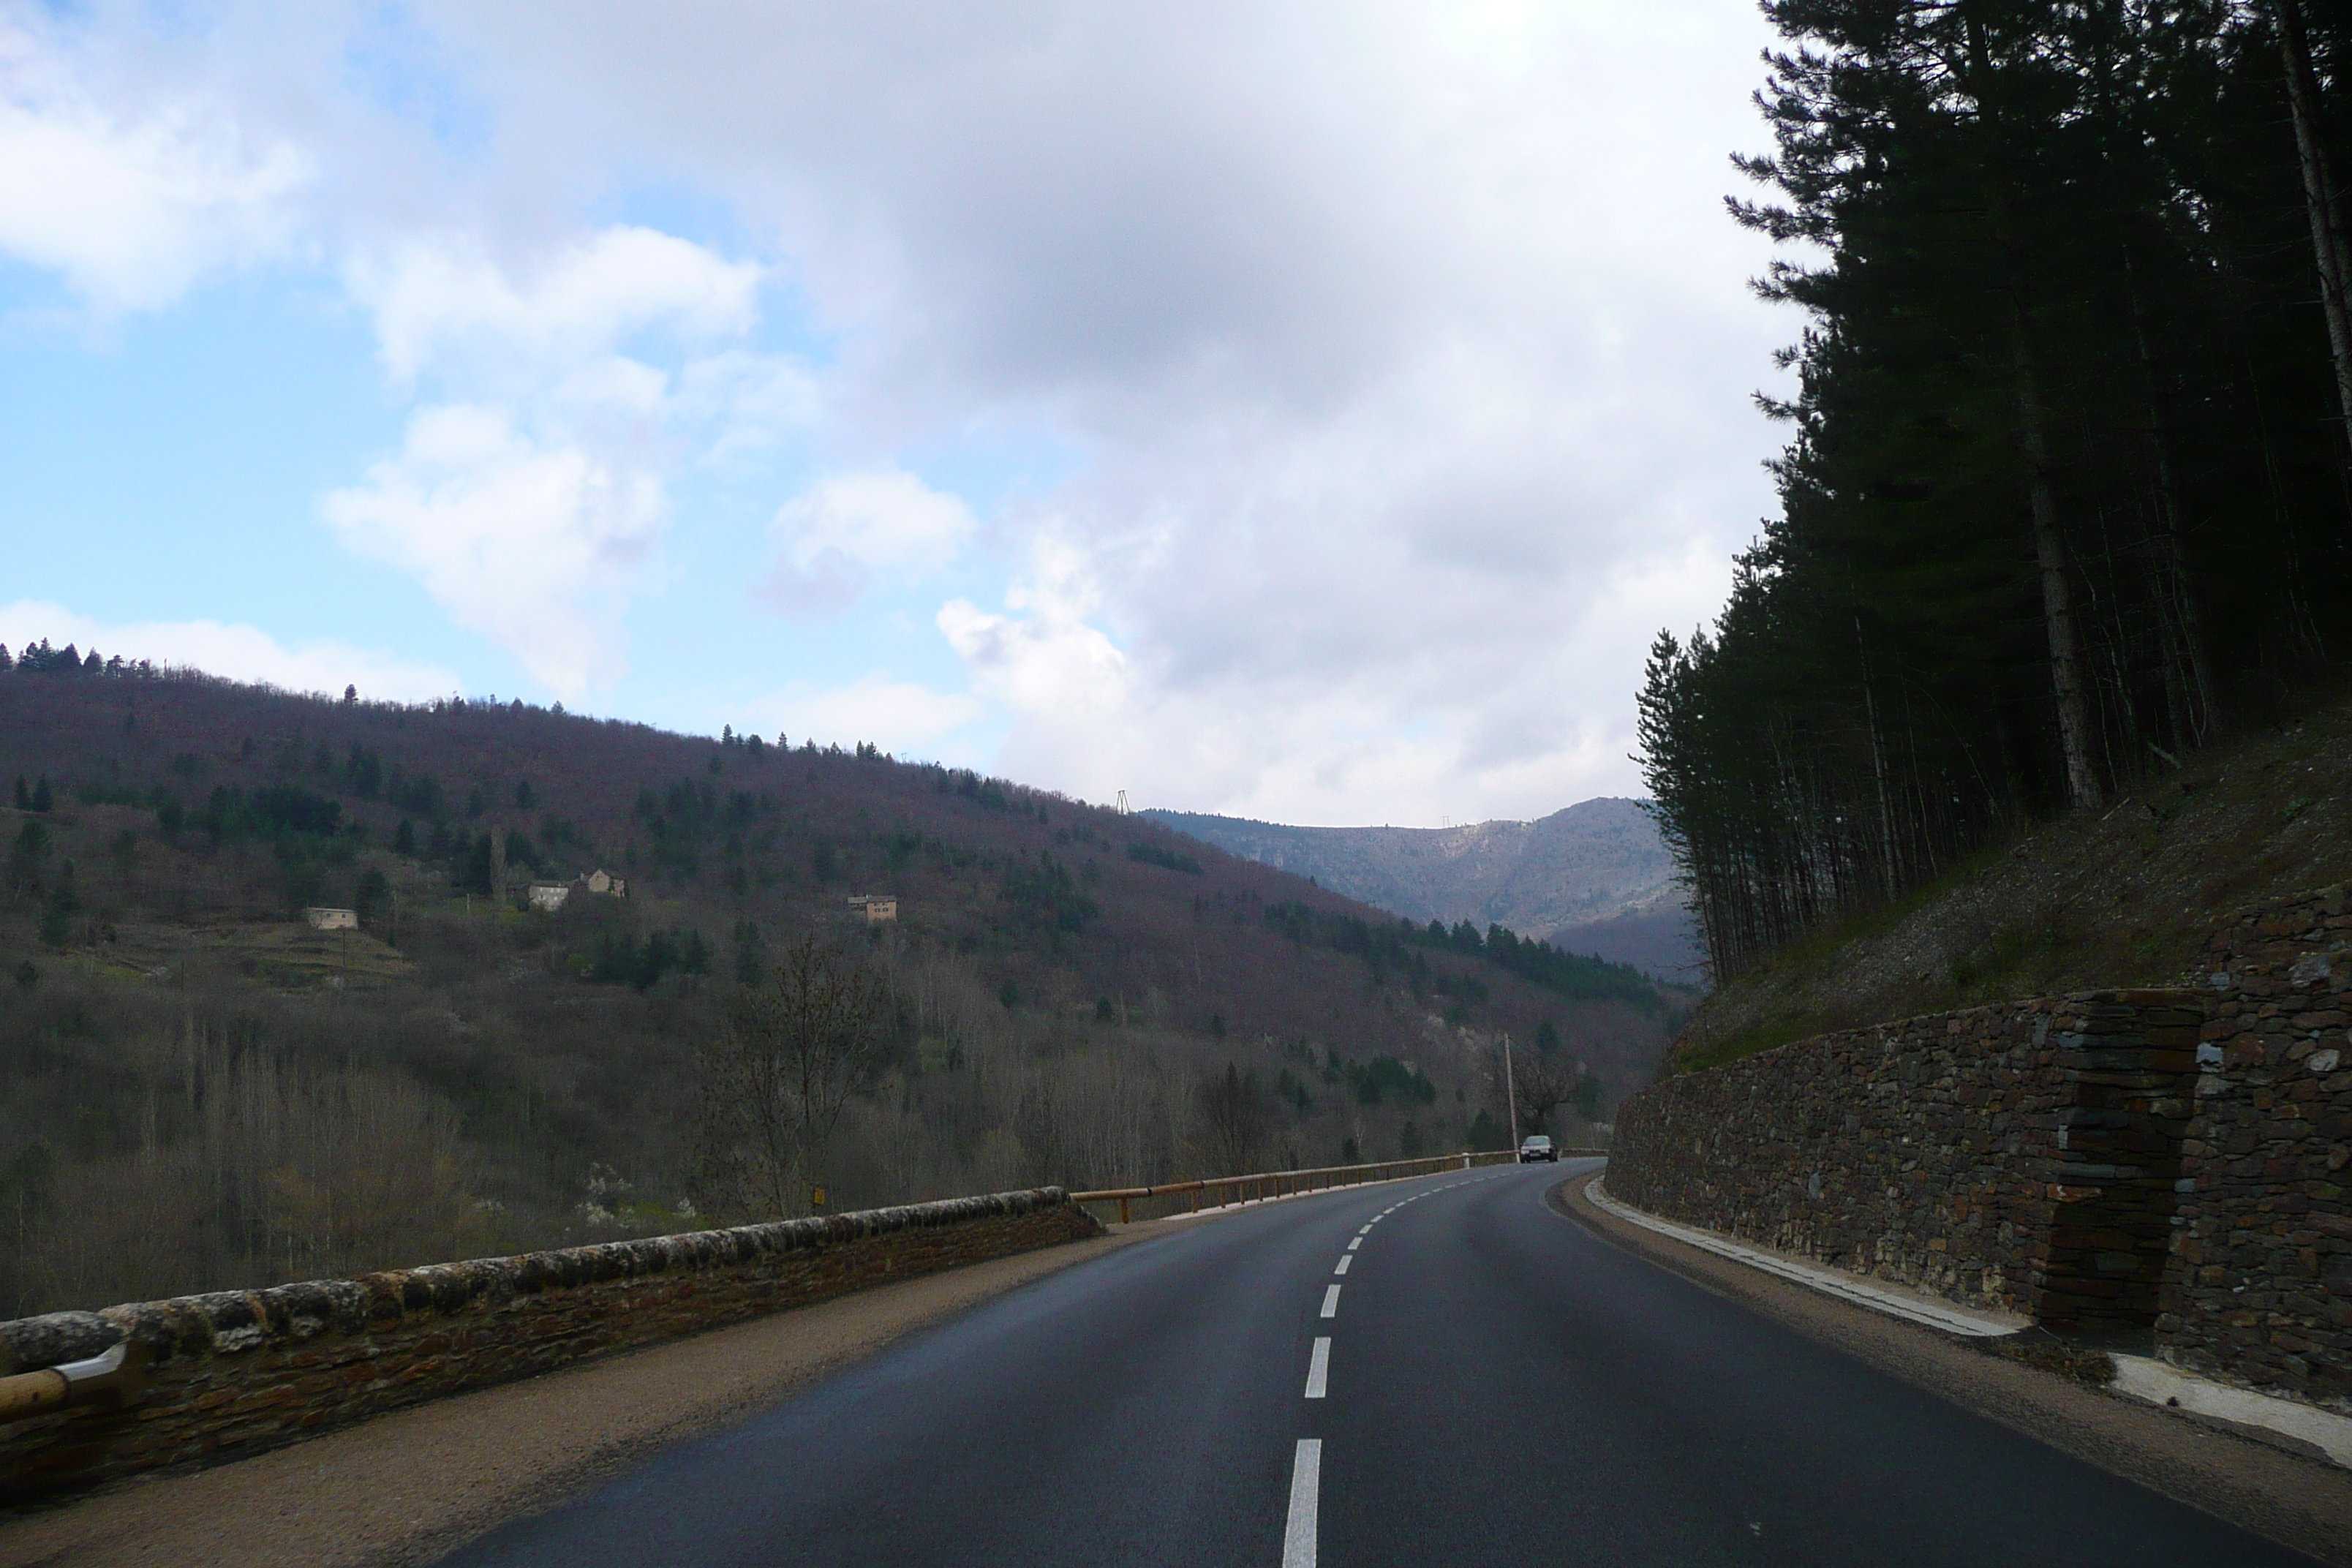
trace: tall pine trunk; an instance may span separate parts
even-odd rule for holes
[[[2274,16],[2279,35],[2308,212],[2324,314],[2328,331],[2345,437],[2352,445],[2352,312],[2347,312],[2345,245],[2336,212],[2336,200],[2319,124],[2319,91],[2298,0],[2274,0]]]
[[[2176,686],[2175,663],[2185,664],[2193,701],[2187,702],[2177,740],[2201,744],[2225,732],[2225,721],[2211,668],[2202,616],[2188,568],[2179,491],[2171,458],[2170,432],[2165,412],[2164,378],[2156,358],[2151,311],[2131,238],[2125,236],[2122,249],[2147,416],[2147,435],[2157,492],[2159,527],[2151,535],[2156,559],[2154,596],[2168,642],[2177,642],[2177,656],[2168,653],[2168,688]]]
[[[2026,463],[2030,504],[2060,738],[2071,802],[2077,807],[2097,805],[2104,795],[2091,753],[2091,725],[2058,509],[2050,474],[2051,462],[2033,362],[2026,332],[2022,301],[2011,291],[2010,331],[2021,447]]]
[[[2014,385],[2020,450],[2024,460],[2060,742],[2071,804],[2079,808],[2097,805],[2104,795],[2093,760],[2091,726],[2059,510],[2051,474],[2052,462],[2036,367],[2027,332],[2027,274],[2009,210],[2009,179],[2014,152],[2011,135],[1993,90],[1995,79],[1981,19],[1971,15],[1964,24],[1970,79],[1968,85],[1988,132],[1987,211],[2008,285],[2008,334]]]

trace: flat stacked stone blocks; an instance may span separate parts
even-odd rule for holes
[[[2341,886],[2243,911],[2217,929],[2209,946],[2207,1022],[2199,1046],[2194,1115],[2184,1142],[2175,1251],[2157,1322],[2161,1354],[2189,1369],[2352,1413],[2352,909]]]

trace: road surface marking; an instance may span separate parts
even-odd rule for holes
[[[1368,1234],[1372,1226],[1369,1223],[1359,1229],[1358,1236],[1360,1237]]]
[[[1351,1239],[1348,1246],[1348,1250],[1353,1252],[1361,1247],[1363,1237],[1360,1233],[1357,1237]]]
[[[1317,1532],[1321,1443],[1320,1439],[1300,1439],[1297,1447],[1284,1544],[1283,1568],[1314,1568],[1317,1561]]]
[[[1339,1284],[1332,1284],[1327,1288],[1319,1315],[1326,1320],[1335,1318],[1341,1288]]]
[[[1323,1399],[1326,1395],[1329,1354],[1331,1341],[1329,1337],[1318,1337],[1314,1340],[1312,1354],[1304,1396],[1308,1399]]]
[[[1349,1270],[1353,1259],[1353,1254],[1345,1254],[1339,1258],[1334,1270],[1335,1275],[1345,1275]]]

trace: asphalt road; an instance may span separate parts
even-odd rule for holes
[[[2231,1568],[2306,1561],[1919,1391],[1596,1238],[1541,1201],[1573,1164],[1469,1172],[1286,1202],[1188,1226],[1033,1282],[719,1434],[673,1447],[551,1512],[504,1525],[446,1561],[467,1564],[1968,1564]]]

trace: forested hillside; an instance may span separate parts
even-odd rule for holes
[[[692,737],[509,702],[383,703],[293,695],[41,646],[0,665],[0,776],[8,859],[0,905],[0,1313],[309,1276],[574,1238],[686,1227],[715,1217],[706,1168],[718,1042],[753,986],[812,935],[882,988],[879,1034],[802,1187],[777,1205],[845,1206],[1045,1182],[1097,1186],[1257,1164],[1305,1165],[1502,1142],[1501,1095],[1488,1081],[1496,1041],[1515,1036],[1559,1116],[1594,1117],[1651,1070],[1677,1004],[1632,972],[1469,931],[1432,932],[1133,817],[979,775],[789,737]],[[602,868],[625,879],[625,898],[574,889],[554,912],[530,908],[529,887]],[[869,926],[847,896],[895,895],[898,920]],[[356,910],[356,931],[312,930],[306,906]]]
[[[1639,967],[1670,981],[1687,983],[1697,976],[1699,958],[1672,861],[1643,804],[1601,797],[1582,802],[1533,821],[1496,820],[1442,828],[1296,826],[1202,814],[1150,810],[1144,816],[1242,857],[1313,879],[1325,888],[1416,920],[1501,926],[1564,949]]]
[[[1766,408],[1791,428],[1777,473],[1781,507],[1740,563],[1735,594],[1712,630],[1657,641],[1641,702],[1645,768],[1667,839],[1685,864],[1717,976],[1727,979],[1821,923],[1890,901],[2034,817],[2103,805],[2223,737],[2276,721],[2297,689],[2341,664],[2352,594],[2352,509],[2347,509],[2352,332],[2345,310],[2344,171],[2352,156],[2352,13],[2278,0],[2252,4],[1866,4],[1857,0],[1772,0],[1764,9],[1789,40],[1760,95],[1777,146],[1742,165],[1768,192],[1735,216],[1787,245],[1761,289],[1802,311],[1792,395]]]

